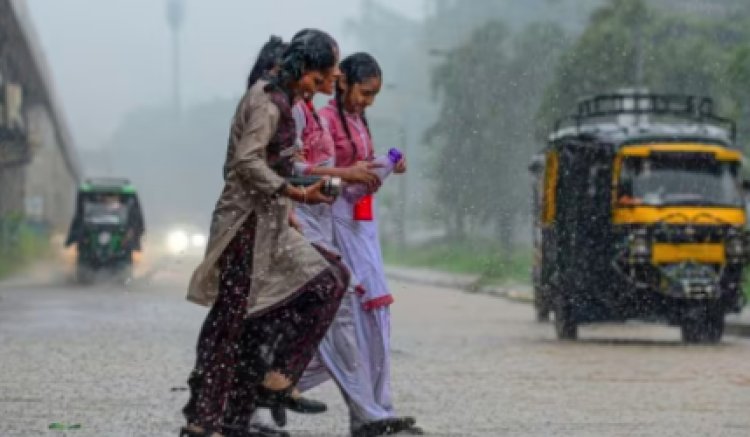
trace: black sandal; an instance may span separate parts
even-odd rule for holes
[[[286,408],[291,411],[302,414],[320,414],[327,411],[327,405],[323,402],[317,400],[306,398],[302,396],[296,398],[290,395],[288,399],[287,398]]]
[[[259,408],[266,408],[270,410],[274,421],[279,427],[283,427],[287,424],[286,411],[287,409],[300,414],[319,414],[327,411],[327,405],[319,401],[305,398],[301,396],[295,399],[292,395],[293,388],[275,391],[262,386],[258,387],[258,398],[255,405]]]
[[[258,390],[258,399],[255,404],[261,408],[272,408],[278,406],[282,406],[287,409],[300,414],[319,414],[327,411],[327,405],[323,402],[316,400],[307,398],[300,396],[296,398],[292,396],[293,389],[289,388],[282,390],[276,391],[260,386]]]
[[[426,434],[424,430],[420,427],[415,425],[408,428],[398,433],[400,435],[424,435]]]
[[[352,432],[352,437],[375,437],[385,435],[393,435],[411,429],[422,429],[415,427],[416,420],[411,417],[398,417],[396,418],[389,418],[367,423]]]
[[[259,386],[257,391],[258,397],[256,401],[256,407],[270,409],[272,417],[277,426],[282,427],[286,426],[287,423],[286,410],[287,399],[291,398],[292,387],[289,388],[275,391],[262,386]]]

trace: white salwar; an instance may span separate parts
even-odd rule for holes
[[[354,205],[340,197],[333,205],[333,237],[335,246],[352,272],[352,277],[357,278],[360,292],[349,293],[344,299],[334,321],[320,346],[318,355],[298,383],[298,388],[302,391],[308,390],[333,377],[343,392],[350,411],[350,425],[353,430],[367,423],[395,417],[390,384],[390,311],[387,305],[366,308],[367,304],[390,298],[384,272],[376,221],[356,221],[352,219]]]

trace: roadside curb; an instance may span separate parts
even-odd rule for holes
[[[518,303],[533,304],[533,293],[530,286],[523,285],[511,285],[503,287],[482,285],[478,275],[457,275],[453,276],[444,272],[435,271],[431,272],[425,269],[418,269],[410,270],[405,268],[386,266],[385,271],[388,278],[402,282],[456,290],[472,294],[482,294],[506,299]],[[750,323],[737,320],[738,316],[731,316],[726,320],[725,333],[732,335],[750,338]]]
[[[725,326],[725,332],[732,335],[743,337],[750,337],[750,324],[731,320],[727,320]]]
[[[531,288],[525,285],[491,286],[482,284],[481,279],[479,275],[453,275],[443,272],[420,269],[411,270],[398,267],[386,266],[385,271],[388,278],[399,282],[410,283],[441,288],[456,290],[471,294],[483,294],[497,297],[501,297],[513,301],[523,303],[533,303],[533,298]]]

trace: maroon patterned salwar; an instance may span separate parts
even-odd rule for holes
[[[309,362],[333,319],[344,295],[349,273],[335,256],[319,248],[321,253],[331,262],[331,266],[296,292],[288,299],[261,313],[247,317],[247,299],[251,284],[252,265],[255,230],[255,219],[253,215],[243,226],[223,253],[219,261],[220,273],[219,294],[204,323],[198,340],[196,365],[189,379],[190,399],[183,411],[188,423],[218,431],[241,428],[256,409],[257,388],[269,370],[279,371],[296,383]]]

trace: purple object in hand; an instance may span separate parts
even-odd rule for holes
[[[393,171],[397,163],[403,159],[403,154],[398,148],[391,148],[386,155],[379,156],[372,162],[375,164],[379,164],[381,166],[372,170],[378,177],[382,183]],[[362,184],[348,184],[343,191],[343,195],[348,201],[352,202],[356,201],[368,193],[367,185]]]

